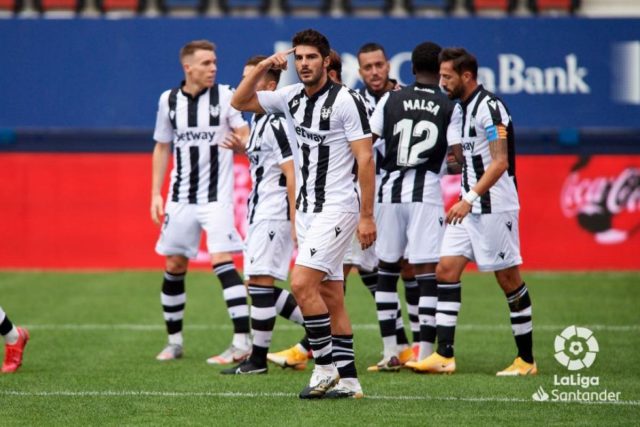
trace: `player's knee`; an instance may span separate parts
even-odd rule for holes
[[[388,271],[396,272],[400,272],[401,269],[400,262],[387,262],[380,260],[379,263],[379,268]]]
[[[457,272],[452,266],[445,262],[441,262],[437,264],[435,271],[436,277],[436,282],[455,282],[459,280]]]
[[[168,256],[166,259],[166,271],[172,274],[181,274],[187,272],[188,263],[188,259],[184,257],[180,256]]]
[[[506,294],[515,291],[522,283],[522,279],[520,275],[519,268],[516,266],[504,270],[496,271],[495,274],[498,283]]]

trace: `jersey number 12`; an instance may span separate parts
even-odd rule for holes
[[[412,167],[426,162],[429,159],[424,154],[436,145],[439,131],[437,125],[427,120],[421,120],[414,124],[414,121],[410,119],[402,119],[394,125],[393,135],[400,134],[399,139],[397,161],[398,166]],[[422,137],[424,134],[424,138],[416,141],[416,139]]]

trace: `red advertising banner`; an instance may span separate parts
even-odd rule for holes
[[[110,269],[119,268],[163,268],[164,260],[153,251],[159,230],[151,221],[149,211],[151,159],[149,154],[49,154],[0,154],[0,268]],[[518,156],[517,173],[522,210],[520,218],[523,268],[531,270],[640,270],[637,253],[640,245],[640,156],[596,156],[581,158],[577,156]],[[245,158],[237,157],[235,166],[236,188],[236,223],[243,236],[245,231],[246,200],[250,186],[250,179]],[[459,177],[450,176],[442,180],[448,204],[458,196]],[[193,263],[208,267],[208,256],[204,250]]]

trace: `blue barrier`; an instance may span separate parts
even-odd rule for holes
[[[590,19],[572,18],[542,19],[528,18],[482,19],[460,18],[416,19],[356,19],[235,18],[151,19],[139,18],[118,20],[100,19],[38,20],[12,19],[0,20],[0,56],[2,63],[0,78],[4,101],[0,111],[0,128],[91,128],[95,129],[134,128],[147,129],[153,126],[158,96],[162,91],[179,83],[183,75],[177,59],[179,48],[187,41],[200,38],[212,39],[218,45],[219,81],[235,85],[239,80],[244,62],[249,56],[259,53],[268,54],[287,45],[293,33],[303,28],[314,27],[325,33],[343,57],[345,82],[353,87],[359,85],[355,53],[362,43],[377,40],[386,46],[392,65],[392,74],[405,83],[411,81],[410,50],[419,42],[432,39],[445,46],[462,45],[477,54],[481,66],[480,79],[503,97],[510,109],[517,126],[535,128],[637,128],[640,115],[640,19]],[[284,80],[291,81],[296,77],[287,73]]]

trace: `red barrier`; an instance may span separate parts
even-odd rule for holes
[[[164,260],[153,252],[158,230],[149,217],[150,176],[151,154],[21,154],[0,154],[0,196],[3,205],[0,211],[0,268],[162,268]],[[640,242],[640,156],[595,156],[585,162],[574,156],[519,156],[518,161],[518,179],[521,202],[521,236],[524,268],[552,270],[640,270],[637,254]],[[236,164],[236,216],[238,225],[243,233],[249,181],[246,161],[238,157]],[[447,177],[444,187],[449,203],[457,196],[457,177]],[[203,251],[195,263],[208,267],[207,255]]]

